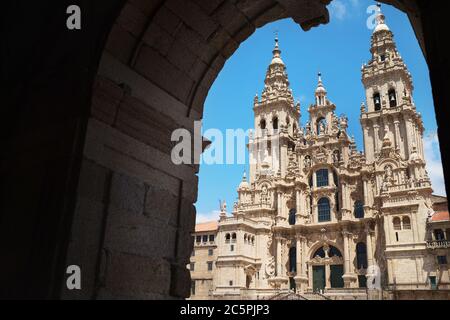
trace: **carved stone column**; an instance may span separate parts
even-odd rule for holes
[[[369,225],[367,225],[365,226],[366,238],[367,257],[368,264],[368,268],[369,267],[373,265],[373,255],[372,238],[371,233]]]
[[[278,216],[282,216],[282,193],[278,191],[277,192],[277,214]]]
[[[400,129],[399,124],[400,126],[400,122],[397,118],[394,122],[395,132],[395,141],[396,149],[401,151],[400,152],[402,155],[403,153],[401,141]]]
[[[380,125],[376,124],[373,126],[374,130],[374,152],[375,154],[379,152],[379,126]]]
[[[281,277],[282,275],[282,257],[281,253],[282,247],[282,238],[281,236],[277,236],[275,237],[276,241],[276,275],[277,277]]]
[[[299,219],[302,212],[301,205],[301,191],[298,189],[296,189],[296,219],[295,224],[300,224],[300,219]]]
[[[344,230],[342,234],[343,234],[344,246],[344,273],[343,277],[344,283],[345,288],[351,288],[356,281],[357,278],[353,271],[351,267],[351,263],[350,242],[350,238],[352,234],[346,230]]]
[[[414,130],[411,122],[412,120],[410,116],[408,116],[406,120],[406,128],[408,147],[408,154],[406,157],[408,160],[410,156],[412,151],[412,147],[417,145],[416,144],[414,137]]]
[[[306,274],[306,267],[307,269],[306,261],[307,257],[306,256],[306,239],[304,236],[296,235],[296,246],[297,252],[296,250],[297,260],[296,264],[297,270],[297,274],[295,278],[297,290],[301,292],[301,293],[305,292],[308,286],[308,278]]]

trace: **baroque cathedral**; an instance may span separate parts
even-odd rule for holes
[[[449,268],[446,261],[450,256],[448,211],[445,197],[435,197],[426,169],[423,141],[424,126],[413,100],[413,84],[411,76],[394,42],[393,34],[385,22],[385,18],[380,9],[371,41],[371,60],[362,66],[362,81],[366,94],[366,102],[360,106],[360,118],[364,141],[364,152],[358,152],[354,139],[348,132],[348,118],[336,115],[336,106],[330,101],[320,73],[315,94],[315,103],[308,108],[309,118],[305,126],[300,126],[300,104],[294,100],[277,38],[270,65],[267,71],[261,96],[255,96],[253,103],[255,129],[249,139],[250,170],[247,178],[245,172],[238,189],[238,200],[232,208],[232,215],[227,214],[226,205],[222,205],[219,221],[211,229],[201,229],[213,233],[214,266],[210,266],[210,287],[206,295],[213,299],[263,299],[277,296],[284,292],[302,297],[309,297],[377,298],[429,298],[430,286],[439,285],[441,298],[450,298]],[[431,249],[430,241],[437,241],[430,224],[439,210],[443,243]],[[193,250],[201,249],[203,238],[198,236]]]

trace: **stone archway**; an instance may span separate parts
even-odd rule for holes
[[[190,233],[194,227],[197,177],[197,166],[174,167],[168,160],[170,131],[181,126],[193,131],[193,121],[202,118],[203,102],[213,81],[227,59],[256,28],[280,18],[291,17],[305,29],[328,22],[327,0],[190,1],[174,0],[137,1],[107,0],[95,2],[81,0],[80,5],[84,11],[85,28],[77,33],[64,30],[65,10],[70,1],[59,1],[57,5],[16,1],[5,5],[5,23],[13,32],[4,38],[3,55],[7,61],[4,66],[6,112],[4,116],[4,154],[1,170],[2,201],[0,230],[2,259],[0,270],[1,296],[37,298],[183,298],[189,294],[189,275],[185,267],[191,250]],[[448,61],[441,59],[443,42],[433,36],[445,19],[434,19],[446,11],[428,4],[408,3],[387,0],[408,13],[429,62],[439,119],[446,119],[448,96],[444,93],[448,85],[445,68],[437,68]],[[65,268],[72,263],[81,265],[83,272],[83,292],[64,291]],[[445,127],[439,131],[442,146],[450,135]]]
[[[342,277],[344,274],[344,260],[341,251],[333,244],[329,244],[328,242],[324,242],[319,246],[313,246],[316,248],[313,252],[307,264],[309,269],[309,289],[315,292],[322,291],[326,289],[337,288],[344,288],[344,281]]]

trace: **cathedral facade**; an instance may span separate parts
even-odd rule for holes
[[[300,125],[300,103],[295,103],[277,39],[273,53],[273,58],[267,70],[264,88],[261,95],[254,98],[254,130],[249,139],[250,170],[238,186],[238,201],[234,204],[231,215],[227,214],[226,206],[222,206],[215,239],[215,262],[209,294],[210,298],[264,299],[289,290],[300,295],[317,294],[322,296],[383,298],[383,293],[400,297],[427,297],[433,281],[438,283],[443,298],[450,298],[449,268],[446,261],[450,256],[448,210],[440,209],[444,222],[442,243],[432,250],[428,242],[436,241],[429,225],[435,215],[434,203],[447,200],[432,195],[432,186],[426,170],[423,141],[424,126],[413,100],[413,84],[411,76],[396,47],[393,36],[380,10],[371,41],[371,60],[362,67],[362,80],[366,94],[366,102],[360,106],[360,120],[364,137],[364,152],[358,151],[354,140],[347,131],[348,118],[336,115],[336,107],[329,99],[320,74],[315,92],[315,103],[308,108],[309,118],[305,126]]]

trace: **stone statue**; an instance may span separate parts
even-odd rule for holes
[[[320,122],[319,125],[319,134],[325,134],[325,127],[324,122]]]
[[[311,166],[311,160],[309,156],[306,156],[304,159],[304,164],[306,169],[309,169]]]

